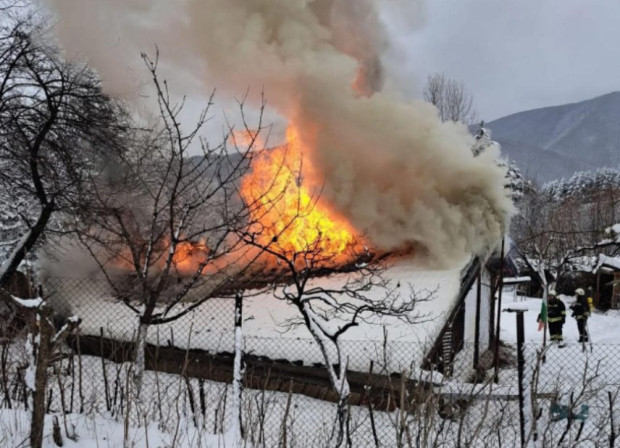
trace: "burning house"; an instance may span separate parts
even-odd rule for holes
[[[432,299],[421,301],[415,312],[427,317],[416,324],[399,325],[396,319],[379,315],[368,318],[377,328],[386,328],[402,350],[393,371],[417,361],[403,354],[413,342],[435,347],[423,357],[433,363],[450,358],[467,342],[475,343],[477,354],[487,348],[492,335],[490,277],[477,257],[485,257],[502,237],[513,207],[504,190],[504,171],[494,163],[498,154],[491,149],[474,158],[471,152],[472,139],[464,124],[442,122],[433,106],[422,101],[400,101],[397,92],[382,90],[390,68],[383,64],[383,54],[388,51],[388,32],[382,21],[381,8],[390,8],[389,2],[327,0],[251,2],[238,0],[189,0],[181,3],[120,1],[102,3],[96,0],[50,0],[59,17],[57,34],[69,54],[86,55],[102,76],[104,89],[121,96],[135,89],[119,72],[139,72],[130,57],[157,41],[164,74],[172,87],[178,79],[198,97],[204,95],[205,86],[215,86],[229,98],[249,89],[246,107],[273,120],[278,148],[252,158],[250,170],[240,181],[239,192],[245,204],[251,204],[248,228],[240,239],[272,255],[297,257],[291,264],[327,259],[335,272],[342,265],[356,266],[360,253],[409,255],[391,263],[385,273],[394,288],[428,291]],[[287,308],[269,292],[248,297],[245,335],[279,338],[277,354],[261,345],[249,349],[263,356],[290,359],[296,338],[308,337],[307,330],[297,326],[283,336],[275,324],[292,318],[299,309]],[[209,334],[230,324],[213,322],[212,317],[224,299],[211,298],[186,307],[173,322],[153,308],[140,316],[140,325],[158,323],[164,332],[175,330],[176,338],[206,350],[218,350]],[[214,252],[216,244],[172,244],[179,234],[172,231],[162,245],[144,244],[144,251],[130,251],[136,278],[153,265],[150,256],[156,249],[167,262],[166,273],[194,270],[195,277],[211,274],[201,266]],[[142,310],[117,293],[94,305],[72,304],[85,330],[97,333],[106,325],[113,337],[126,338],[135,330],[135,312]],[[347,341],[366,341],[371,345],[380,343],[382,334],[358,324],[347,333]],[[182,334],[190,319],[203,319],[213,325],[200,338]],[[345,279],[346,272],[309,280],[323,287]],[[354,358],[350,367],[366,371],[372,350]],[[159,293],[182,284],[182,274],[154,289]],[[266,257],[262,267],[266,271],[281,262]],[[95,310],[114,317],[105,322],[92,316]],[[370,287],[367,297],[379,299],[381,294]],[[149,196],[133,195],[136,204]],[[260,98],[251,93],[263,88]],[[440,352],[438,345],[451,349]]]

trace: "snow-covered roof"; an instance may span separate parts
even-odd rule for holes
[[[448,270],[434,270],[421,267],[411,260],[401,259],[392,263],[383,274],[394,286],[399,284],[403,296],[408,296],[411,288],[416,291],[433,291],[432,300],[419,303],[414,312],[423,317],[419,323],[410,324],[393,317],[373,318],[372,324],[362,322],[345,333],[342,338],[344,350],[352,353],[349,362],[352,369],[366,371],[371,359],[378,359],[377,354],[382,348],[385,327],[392,352],[402,351],[401,355],[392,357],[404,364],[393,369],[403,368],[422,358],[427,348],[436,340],[458,298],[461,282],[461,273],[470,261],[466,259]],[[295,307],[276,298],[272,291],[244,298],[243,311],[246,352],[275,359],[303,360],[306,365],[323,361],[322,356],[317,348],[309,331],[302,325],[290,328],[286,325],[294,318],[299,318],[299,312]],[[210,299],[194,311],[174,322],[152,328],[148,338],[151,343],[164,340],[174,333],[174,346],[205,349],[214,352],[232,352],[234,334],[233,301],[229,299]],[[137,319],[123,304],[111,299],[97,301],[91,300],[72,304],[73,313],[82,319],[81,328],[83,333],[98,335],[102,326],[107,337],[130,340],[136,330]],[[312,280],[312,285],[327,288],[341,287],[351,274],[337,274]],[[386,292],[381,288],[372,288],[366,297],[380,299]]]
[[[581,256],[579,257],[574,257],[570,259],[570,263],[569,267],[575,271],[590,272],[596,272],[596,267],[598,263],[598,258],[595,256]]]
[[[594,271],[598,271],[602,267],[607,267],[611,268],[615,270],[620,270],[620,257],[612,257],[602,254],[600,254],[598,258],[598,263]]]

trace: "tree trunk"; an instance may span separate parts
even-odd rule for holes
[[[234,367],[233,380],[232,413],[230,433],[233,435],[233,447],[240,446],[242,439],[241,412],[242,377],[243,377],[242,366],[242,308],[243,298],[242,294],[238,292],[235,297],[235,328]]]
[[[337,426],[332,433],[331,438],[334,442],[334,447],[341,447],[345,443],[346,425],[348,417],[348,408],[347,404],[350,393],[350,389],[346,374],[346,364],[342,358],[342,352],[339,346],[339,340],[330,340],[317,324],[315,314],[306,302],[300,309],[304,317],[307,327],[320,348],[322,354],[324,359],[332,386],[339,396],[337,411]],[[333,360],[327,347],[328,344],[333,344],[336,352],[336,359]],[[339,365],[337,373],[335,364]]]
[[[133,378],[134,390],[136,398],[140,397],[145,368],[145,349],[149,325],[141,322],[138,328],[138,332],[136,337],[134,358],[133,373]]]
[[[47,368],[50,360],[51,342],[51,337],[54,330],[52,326],[45,315],[39,317],[39,341],[38,352],[36,358],[36,365],[33,395],[33,406],[30,437],[31,448],[41,448],[44,428],[46,384],[47,380]]]
[[[346,436],[346,427],[348,416],[349,411],[347,401],[348,403],[349,392],[348,381],[346,387],[347,393],[341,393],[338,403],[337,417],[338,421],[338,431],[335,444],[336,448],[344,446],[346,441],[345,434]],[[346,378],[343,380],[346,382]]]
[[[27,253],[31,251],[40,236],[44,231],[51,216],[54,210],[54,203],[48,203],[42,210],[34,225],[29,230],[21,239],[0,269],[0,285],[7,281],[10,276],[16,271],[18,267],[25,257]]]

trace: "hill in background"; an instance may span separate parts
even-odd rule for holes
[[[615,92],[592,99],[575,103],[526,111],[510,115],[485,124],[485,128],[490,129],[494,140],[502,144],[502,153],[516,162],[525,176],[541,184],[555,179],[571,177],[575,172],[591,170],[603,167],[620,167],[620,92]]]

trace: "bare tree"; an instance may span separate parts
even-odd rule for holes
[[[0,267],[0,285],[7,280],[50,228],[54,217],[73,215],[80,207],[86,190],[83,186],[87,171],[92,177],[98,169],[97,162],[103,153],[111,152],[123,131],[123,113],[101,90],[99,80],[88,69],[63,61],[54,48],[42,44],[41,28],[32,18],[21,18],[0,24],[0,204],[5,224],[2,247],[7,259]],[[59,218],[56,222],[56,230],[63,230]]]
[[[532,190],[525,195],[519,206],[519,214],[512,220],[511,231],[514,243],[512,250],[516,252],[524,263],[539,277],[545,299],[549,290],[554,288],[556,283],[564,273],[570,272],[576,264],[583,264],[583,257],[595,256],[602,252],[606,252],[612,255],[620,249],[617,242],[604,232],[613,224],[614,213],[609,213],[610,208],[616,207],[614,195],[592,193],[587,195],[555,199],[541,190]],[[605,207],[601,207],[601,198],[611,198],[612,202]],[[597,212],[601,208],[607,212],[603,214]]]
[[[51,311],[42,298],[27,300],[13,297],[12,299],[23,314],[28,317],[29,334],[27,338],[28,365],[25,375],[25,383],[32,393],[32,416],[30,424],[30,446],[34,448],[41,448],[43,441],[44,423],[46,404],[46,397],[48,377],[48,367],[55,361],[61,358],[60,349],[67,336],[76,329],[81,321],[76,317],[72,317],[60,329],[56,330],[51,317]]]
[[[470,125],[477,121],[477,114],[474,107],[473,97],[468,91],[463,83],[449,78],[442,73],[436,73],[428,77],[426,86],[423,91],[423,96],[424,100],[436,106],[440,118],[443,121],[461,122]]]
[[[268,213],[281,213],[281,219],[274,228],[267,228],[264,221],[260,226],[243,229],[240,236],[246,243],[257,248],[264,254],[264,258],[283,268],[279,283],[285,285],[274,290],[275,297],[295,307],[299,313],[299,317],[286,323],[287,326],[304,325],[315,340],[322,354],[332,387],[339,397],[337,408],[337,420],[331,437],[333,446],[342,446],[350,442],[346,438],[346,424],[348,416],[348,399],[350,392],[347,376],[348,358],[342,347],[342,340],[347,331],[363,322],[377,322],[377,318],[389,317],[401,319],[409,323],[421,322],[425,317],[416,312],[416,303],[432,299],[433,291],[417,292],[408,284],[409,290],[403,294],[400,284],[395,285],[382,275],[385,267],[377,262],[369,262],[372,257],[364,246],[354,240],[350,241],[345,252],[348,261],[344,265],[349,272],[337,286],[333,280],[327,288],[312,279],[343,266],[343,254],[329,251],[331,235],[318,223],[316,228],[309,228],[308,217],[314,212],[318,199],[316,195],[309,201],[303,199],[302,173],[288,165],[290,180],[284,184],[288,194],[294,189],[298,199],[287,202],[295,208],[284,210],[271,203],[267,203]],[[298,237],[293,245],[289,229],[299,223],[304,223],[307,240],[300,242]],[[264,194],[259,190],[258,195]]]
[[[134,138],[115,171],[105,182],[92,182],[96,206],[83,226],[80,239],[99,267],[113,292],[136,316],[139,322],[135,348],[134,379],[136,394],[140,395],[145,359],[145,346],[150,326],[168,323],[185,316],[214,296],[234,295],[243,285],[248,269],[256,258],[236,235],[235,229],[248,224],[248,207],[238,197],[239,179],[245,174],[254,155],[259,152],[258,137],[263,130],[260,120],[256,129],[243,131],[251,137],[243,148],[231,136],[233,128],[227,129],[223,141],[212,147],[200,135],[208,118],[213,96],[191,129],[185,131],[179,119],[184,103],[175,104],[171,98],[166,82],[157,77],[157,61],[143,55],[144,62],[151,73],[159,111],[159,120],[153,129],[136,129]],[[240,106],[243,115],[243,101]]]

